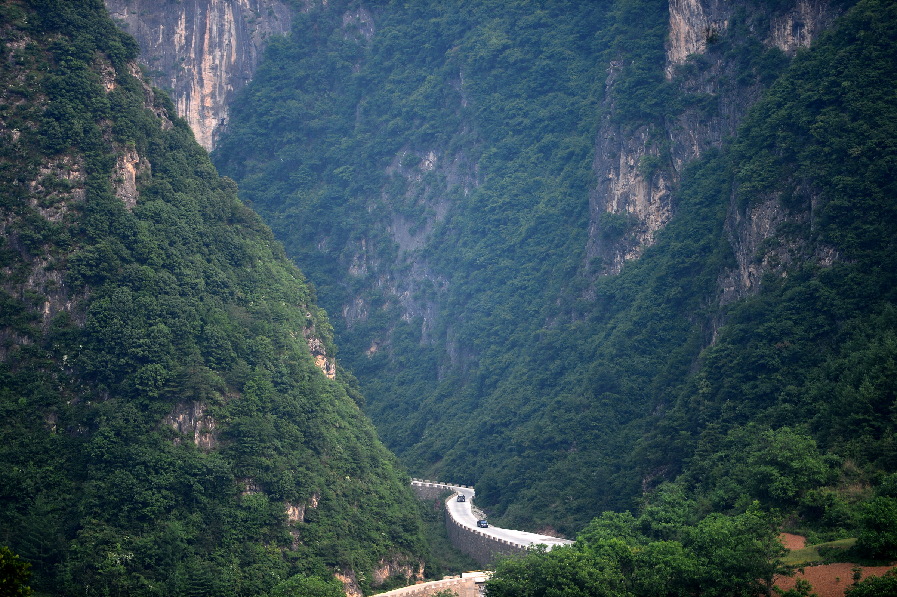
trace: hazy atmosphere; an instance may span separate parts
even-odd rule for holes
[[[897,593],[897,360],[897,4],[889,0],[325,0],[0,0],[0,595],[237,596],[640,597],[683,596],[888,597]]]

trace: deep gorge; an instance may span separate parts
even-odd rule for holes
[[[881,562],[897,556],[897,453],[894,440],[895,319],[895,10],[885,0],[683,0],[406,2],[223,0],[170,2],[100,1],[15,0],[3,5],[0,188],[3,206],[0,284],[0,403],[3,409],[0,539],[33,566],[33,585],[43,594],[132,594],[371,594],[460,566],[434,544],[432,512],[421,510],[408,489],[408,474],[476,485],[478,505],[499,525],[578,539],[575,547],[500,565],[490,596],[547,586],[565,569],[583,570],[569,584],[599,595],[765,593],[782,567],[778,530],[855,545],[824,557]]]

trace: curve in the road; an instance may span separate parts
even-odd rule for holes
[[[475,532],[498,539],[526,548],[534,545],[543,544],[550,548],[555,546],[573,544],[570,540],[518,530],[501,528],[490,525],[485,528],[478,527],[479,517],[473,512],[472,503],[475,493],[475,489],[456,486],[452,489],[456,492],[446,501],[446,507],[450,517],[461,526]],[[466,499],[462,502],[457,501],[458,495],[464,495]]]
[[[479,518],[472,509],[472,502],[476,491],[471,487],[414,479],[411,484],[418,488],[453,491],[452,495],[446,500],[446,510],[448,514],[446,521],[449,536],[455,546],[473,557],[483,565],[491,563],[496,554],[507,554],[524,551],[533,545],[545,545],[549,550],[556,546],[573,544],[570,540],[518,530],[501,528],[490,525],[485,528],[478,527],[477,523]],[[464,501],[457,501],[460,495],[466,496]]]

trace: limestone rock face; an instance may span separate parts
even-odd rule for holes
[[[684,63],[690,55],[704,53],[708,43],[713,41],[722,31],[727,30],[731,8],[730,3],[719,0],[669,0],[669,32],[667,46],[667,78],[673,75],[673,67]]]
[[[336,366],[333,360],[328,357],[324,344],[321,340],[315,337],[311,336],[308,340],[309,347],[313,357],[316,366],[321,369],[328,378],[333,379],[336,377]]]
[[[201,401],[189,401],[177,405],[172,412],[165,417],[164,423],[188,438],[192,437],[194,445],[204,450],[211,450],[218,447],[218,425],[216,420],[209,414],[207,405]]]
[[[138,199],[138,177],[144,172],[149,171],[150,165],[148,161],[140,156],[133,148],[125,148],[117,157],[117,161],[113,183],[116,194],[123,202],[127,209],[131,210],[136,206]]]
[[[664,117],[662,121],[624,129],[614,119],[613,92],[617,77],[627,64],[619,60],[610,62],[606,81],[605,118],[597,138],[594,168],[598,183],[590,199],[590,223],[586,270],[594,275],[619,273],[626,262],[638,258],[675,213],[673,197],[683,167],[713,148],[722,148],[726,138],[732,136],[749,108],[764,91],[763,83],[755,78],[739,78],[738,58],[718,48],[744,45],[752,39],[768,47],[776,47],[789,56],[809,45],[839,14],[839,8],[827,0],[799,0],[766,15],[754,10],[745,14],[742,4],[716,0],[670,0],[665,74],[667,79],[680,93],[704,100],[702,107],[686,107],[677,114]],[[767,229],[772,223],[756,222],[754,218],[777,214],[775,210],[761,210],[740,221],[754,231]],[[737,288],[760,273],[744,270],[737,275]],[[750,231],[739,232],[735,227],[730,233],[739,238],[751,238]],[[734,19],[747,19],[739,28],[730,27]]]
[[[199,143],[209,150],[213,149],[228,117],[228,106],[235,94],[251,79],[267,41],[273,35],[288,34],[291,22],[291,10],[285,0],[183,0],[179,1],[137,0],[106,0],[107,9],[121,27],[136,38],[141,48],[141,59],[155,85],[171,93],[179,115],[187,120]]]
[[[789,54],[793,54],[800,48],[809,46],[818,36],[822,31],[830,25],[838,13],[827,0],[798,0],[791,9],[771,20],[771,26],[767,43],[776,47]]]
[[[672,77],[675,66],[684,64],[689,56],[705,54],[707,47],[726,33],[737,5],[723,0],[669,0],[669,31],[667,45],[667,78]],[[794,54],[799,48],[809,46],[818,35],[831,24],[838,13],[828,0],[798,0],[783,12],[769,15],[769,29],[763,41],[766,45],[777,47],[787,54]],[[758,29],[757,33],[762,36],[764,32]]]

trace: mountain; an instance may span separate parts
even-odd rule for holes
[[[741,509],[751,496],[821,528],[856,529],[859,508],[893,467],[890,460],[892,386],[887,381],[894,281],[888,272],[893,235],[889,61],[887,29],[846,19],[853,2],[619,1],[612,3],[326,3],[295,15],[292,35],[272,41],[254,79],[233,105],[229,128],[213,155],[315,283],[333,320],[345,364],[356,374],[381,435],[413,472],[476,484],[479,502],[506,525],[575,533],[602,511],[634,508],[662,483],[679,480],[700,491],[707,510]],[[806,457],[810,473],[774,458],[765,442]],[[723,474],[738,453],[754,455],[736,482]],[[882,5],[863,3],[852,15],[890,14]],[[792,489],[764,489],[766,474]],[[869,92],[865,101],[847,93],[853,88]]]
[[[148,86],[137,66],[136,41],[118,31],[99,0],[21,0],[0,4],[0,227],[0,540],[33,566],[32,584],[39,593],[66,595],[120,594],[141,595],[354,594],[421,576],[427,557],[408,477],[384,447],[358,404],[363,402],[355,380],[336,362],[332,331],[313,290],[257,215],[238,199],[234,181],[220,177],[167,96]]]
[[[637,529],[616,525],[624,536],[656,527],[644,541],[668,539],[716,512],[758,529],[777,511],[790,526],[824,538],[861,537],[868,553],[886,553],[893,500],[893,181],[893,10],[888,2],[780,0],[618,0],[614,2],[482,2],[308,2],[292,15],[290,36],[271,39],[252,81],[229,106],[229,121],[213,156],[316,286],[332,319],[342,361],[355,374],[383,439],[415,473],[477,484],[478,503],[505,525],[595,537],[617,522],[589,522],[605,510],[638,512]],[[679,535],[684,549],[716,544]],[[718,517],[704,523],[722,533]]]

